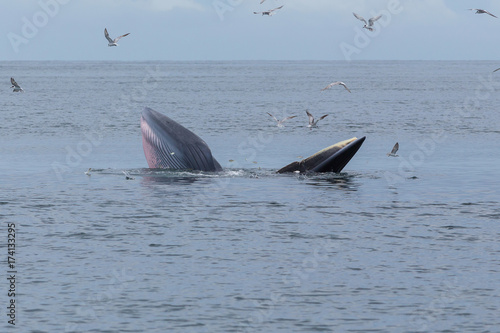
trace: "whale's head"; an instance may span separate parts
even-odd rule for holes
[[[141,115],[141,127],[143,146],[144,151],[147,162],[150,168],[181,169],[186,169],[204,171],[218,171],[222,170],[221,166],[212,155],[209,147],[202,139],[192,132],[166,116],[149,108],[145,108]]]

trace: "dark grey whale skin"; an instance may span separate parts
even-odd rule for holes
[[[144,153],[149,167],[154,168],[181,170],[192,170],[212,172],[222,171],[222,167],[213,156],[209,147],[200,137],[178,123],[166,116],[149,108],[145,108],[141,115],[141,129]],[[294,162],[278,170],[277,173],[298,172],[336,172],[340,172],[356,153],[363,143],[366,137],[358,139],[354,138],[347,143],[342,142],[328,147],[309,157],[299,162]]]
[[[328,147],[299,162],[293,162],[277,171],[277,173],[298,172],[302,173],[311,172],[315,172],[319,173],[330,172],[339,173],[347,164],[357,152],[367,137],[362,137],[362,138],[353,140],[353,141],[342,147],[337,146],[338,144]]]

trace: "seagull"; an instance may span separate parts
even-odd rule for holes
[[[281,120],[279,120],[273,115],[268,112],[267,113],[267,114],[274,118],[276,120],[278,128],[279,127],[284,127],[283,122],[286,122],[284,121],[297,117],[295,116],[290,116],[285,118]]]
[[[110,37],[106,28],[105,27],[104,34],[109,43],[108,42],[108,46],[118,46],[117,42],[123,37],[124,37],[130,34],[129,33],[122,35],[114,39],[114,40],[110,38]]]
[[[84,173],[88,176],[91,176],[91,173],[90,173],[92,169],[90,168]]]
[[[387,153],[387,156],[398,157],[398,155],[396,154],[399,148],[399,144],[397,141],[396,143],[392,149],[393,150],[389,153]]]
[[[367,22],[363,17],[355,13],[352,14],[359,20],[363,21],[366,24],[362,27],[367,29],[370,31],[374,31],[373,24],[374,26],[374,22],[375,22],[383,16],[381,15],[371,18],[368,20],[368,24]]]
[[[473,8],[474,9],[468,9],[474,11],[475,9],[476,13],[474,14],[487,14],[493,17],[497,18],[498,17],[489,12],[485,10],[481,9],[477,9]]]
[[[24,91],[17,83],[14,79],[14,78],[11,77],[11,84],[12,84],[11,88],[14,88],[13,92],[24,92]]]
[[[264,15],[271,16],[274,14],[274,10],[275,11],[282,8],[284,5],[281,6],[270,10],[259,12],[252,12],[255,14],[262,14],[264,17]]]
[[[313,115],[308,112],[310,111],[306,110],[306,114],[307,114],[309,119],[309,123],[307,127],[310,128],[317,127],[317,123],[321,120],[328,116],[328,114],[322,116],[317,120],[315,120]]]
[[[338,81],[336,82],[331,83],[321,90],[322,91],[329,89],[334,86],[339,85],[343,86],[350,94],[351,92],[344,82]]]
[[[131,176],[130,175],[128,172],[124,171],[122,171],[126,178],[126,180],[134,180],[135,178]]]

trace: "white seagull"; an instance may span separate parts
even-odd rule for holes
[[[387,153],[387,156],[398,157],[398,155],[396,154],[399,148],[399,144],[397,141],[396,143],[392,149],[393,150],[389,153]]]
[[[11,84],[12,84],[11,88],[15,88],[13,90],[13,92],[24,92],[24,91],[17,83],[14,79],[14,78],[11,77]]]
[[[281,5],[283,6],[280,6],[276,8],[270,10],[259,12],[252,12],[255,14],[262,14],[264,17],[264,15],[271,16],[275,13],[273,12],[280,9],[285,5]]]
[[[106,28],[105,27],[104,34],[109,43],[108,42],[108,46],[118,46],[117,42],[123,37],[124,37],[130,34],[130,33],[125,34],[118,37],[114,39],[111,39],[108,32]]]
[[[369,19],[368,22],[361,16],[353,12],[353,15],[359,20],[364,22],[366,24],[362,27],[367,29],[370,31],[374,31],[373,24],[383,16],[381,15],[377,16]]]
[[[338,81],[336,82],[331,83],[321,90],[322,91],[329,89],[334,86],[339,85],[343,86],[350,94],[351,92],[344,82]]]
[[[473,8],[474,9],[470,9],[468,10],[476,11],[475,14],[487,14],[493,17],[497,18],[498,17],[489,12],[485,10],[481,9],[477,9]]]
[[[317,122],[321,120],[328,116],[328,114],[322,116],[317,120],[315,120],[313,115],[307,110],[306,109],[306,113],[309,119],[309,123],[307,127],[310,128],[317,127]]]
[[[277,126],[280,127],[284,127],[283,122],[286,122],[284,121],[297,117],[295,116],[290,116],[285,118],[281,120],[279,120],[273,115],[268,112],[267,113],[267,114],[274,118],[277,123]]]
[[[131,176],[130,175],[128,172],[124,171],[122,171],[125,176],[126,180],[134,180],[135,178]]]
[[[91,176],[91,170],[93,169],[89,168],[85,173],[87,176]]]

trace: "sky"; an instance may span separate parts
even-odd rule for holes
[[[0,0],[0,60],[109,60],[132,61],[163,60],[412,60],[496,60],[500,55],[500,19],[484,14],[476,14],[468,8],[483,8],[500,17],[500,1],[494,0],[267,0],[262,4],[257,0],[24,0],[20,1]],[[352,16],[353,11],[367,19],[381,14],[382,18],[376,23],[374,33],[362,28],[363,23]],[[107,28],[112,38],[127,33],[131,34],[121,39],[118,47],[108,47],[103,28]],[[252,12],[271,9],[281,5],[285,5],[272,16],[257,15]]]

